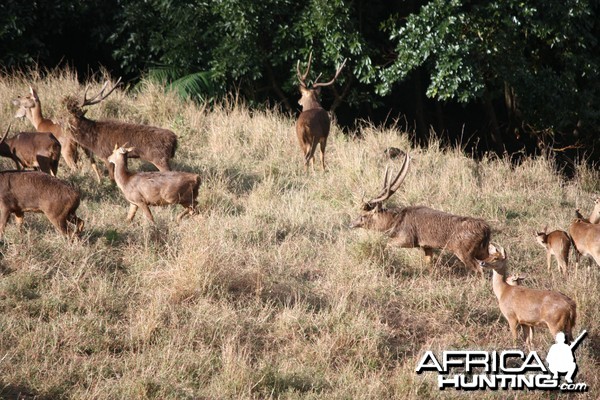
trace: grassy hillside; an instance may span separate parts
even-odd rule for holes
[[[356,137],[346,136],[335,125],[328,143],[328,172],[304,173],[291,119],[275,112],[252,111],[234,102],[211,110],[181,101],[150,83],[133,95],[119,91],[87,113],[92,118],[114,118],[171,128],[180,139],[173,167],[201,174],[200,215],[175,224],[178,208],[152,208],[158,227],[151,227],[139,212],[132,224],[124,223],[128,205],[115,185],[106,180],[98,186],[85,159],[80,173],[72,174],[62,164],[58,176],[80,187],[83,199],[78,214],[87,224],[82,240],[72,243],[59,236],[43,216],[27,214],[23,233],[10,224],[0,250],[0,393],[3,397],[96,399],[135,398],[385,398],[414,399],[469,396],[450,390],[438,392],[435,374],[415,375],[415,368],[425,350],[464,349],[501,350],[512,348],[511,336],[491,288],[491,273],[482,281],[449,254],[442,253],[431,267],[423,263],[420,250],[389,247],[383,234],[346,228],[351,219],[358,215],[361,198],[379,191],[385,166],[399,164],[382,156],[388,145],[408,149],[414,157],[407,179],[388,205],[425,205],[449,212],[486,218],[493,228],[493,240],[508,249],[510,270],[529,274],[528,286],[560,290],[578,302],[578,317],[575,334],[586,328],[590,334],[577,351],[578,381],[587,383],[591,390],[581,398],[597,398],[600,388],[599,268],[586,260],[576,275],[571,262],[569,275],[563,278],[555,267],[547,274],[544,250],[536,244],[532,232],[545,226],[566,229],[577,206],[587,213],[600,186],[598,172],[581,165],[577,178],[566,182],[554,173],[551,160],[533,158],[514,168],[505,160],[488,157],[477,163],[457,150],[443,150],[435,143],[427,148],[412,148],[405,132],[364,125]],[[9,99],[27,93],[29,83],[37,87],[46,116],[60,115],[60,100],[67,94],[84,93],[70,73],[56,72],[47,77],[0,76],[2,126],[6,126],[14,112]],[[535,347],[544,357],[553,340],[547,329],[536,330]],[[546,399],[549,394],[539,391],[519,394],[519,398]],[[477,398],[504,398],[508,393],[481,392]],[[27,120],[13,123],[13,130],[33,130]],[[152,169],[149,165],[133,161],[132,168]],[[11,162],[3,160],[0,169],[13,168]]]

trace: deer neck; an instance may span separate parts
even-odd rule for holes
[[[499,270],[502,272],[499,272],[495,269],[493,269],[493,275],[492,280],[494,293],[499,300],[505,292],[509,285],[505,282],[506,274],[506,270]]]
[[[308,111],[314,109],[322,109],[322,107],[317,99],[312,98],[308,98],[303,101],[302,108],[302,112]]]
[[[114,177],[117,184],[121,189],[126,186],[132,174],[128,169],[127,164],[127,155],[120,155],[116,161],[114,165]]]
[[[41,105],[38,101],[35,101],[35,106],[29,109],[26,113],[26,115],[30,121],[34,126],[37,130],[41,124],[45,121],[42,114]]]

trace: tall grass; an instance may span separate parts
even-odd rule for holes
[[[424,265],[419,250],[391,248],[382,234],[349,230],[346,225],[358,214],[361,197],[379,191],[384,166],[396,163],[382,157],[388,145],[410,150],[414,157],[406,180],[389,204],[422,204],[450,212],[484,218],[493,226],[493,240],[508,249],[511,269],[529,274],[528,286],[560,290],[578,302],[577,332],[586,328],[590,335],[577,350],[578,379],[591,387],[583,397],[596,398],[600,389],[597,371],[599,362],[599,266],[583,267],[563,278],[556,267],[547,274],[544,251],[534,242],[533,231],[545,226],[567,229],[575,207],[590,209],[597,172],[581,164],[579,177],[567,182],[555,174],[551,159],[536,158],[514,167],[505,159],[485,158],[477,163],[457,149],[443,149],[436,141],[426,148],[413,148],[405,132],[364,125],[356,135],[345,135],[334,125],[328,146],[328,172],[304,173],[293,127],[294,121],[274,111],[256,111],[234,102],[207,109],[182,100],[149,82],[133,95],[119,91],[87,113],[93,118],[113,118],[156,125],[174,130],[181,139],[173,167],[201,174],[200,215],[175,224],[176,208],[154,208],[157,228],[151,227],[139,216],[129,225],[124,222],[128,206],[116,186],[107,180],[98,186],[85,159],[80,172],[73,174],[63,167],[58,176],[79,186],[83,199],[78,214],[87,222],[83,240],[72,243],[58,236],[44,216],[27,214],[23,233],[10,224],[0,251],[0,392],[4,397],[97,399],[134,398],[396,398],[465,397],[453,391],[438,392],[433,375],[413,373],[424,350],[463,349],[501,350],[513,347],[508,327],[498,308],[488,275],[483,282],[447,253],[441,253],[432,265]],[[37,89],[47,116],[59,115],[62,96],[84,93],[74,74],[64,71],[0,77],[0,90],[4,95],[0,113],[5,126],[14,114],[9,99],[27,93],[29,83]],[[543,355],[554,341],[543,327],[535,337],[535,346]],[[523,392],[521,398],[542,399],[549,395],[543,392]],[[13,125],[13,130],[33,130],[26,120]],[[477,398],[504,398],[506,393],[481,393]],[[1,169],[13,168],[8,159],[0,162]],[[134,162],[131,167],[149,169],[148,165]]]

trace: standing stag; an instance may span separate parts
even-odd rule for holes
[[[4,136],[4,140],[0,144],[0,156],[10,158],[14,161],[17,169],[26,168],[33,168],[55,176],[57,172],[60,157],[61,147],[57,139],[50,132],[21,132],[10,138],[6,138],[10,129],[10,124]]]
[[[138,208],[141,208],[147,218],[154,223],[152,214],[148,206],[162,206],[172,204],[180,204],[186,209],[177,216],[177,223],[187,214],[192,215],[196,212],[197,203],[196,199],[199,191],[200,179],[198,175],[193,173],[175,171],[155,172],[144,172],[132,173],[127,168],[127,156],[136,149],[120,147],[115,145],[113,153],[109,156],[108,161],[115,165],[115,181],[129,203],[130,207],[127,217],[128,223],[133,220]]]
[[[169,161],[175,154],[177,142],[177,137],[172,131],[165,129],[151,126],[110,120],[94,121],[85,117],[84,107],[99,103],[105,99],[115,90],[121,79],[105,94],[108,82],[106,82],[99,93],[90,99],[87,98],[87,88],[81,101],[69,95],[62,101],[68,113],[68,119],[65,131],[69,133],[76,142],[102,159],[109,173],[110,178],[114,181],[114,170],[108,160],[113,151],[113,146],[117,143],[128,143],[136,149],[129,154],[129,158],[140,158],[153,164],[161,171],[170,171]]]
[[[556,291],[532,289],[518,285],[510,285],[505,280],[507,272],[507,259],[505,250],[501,247],[490,244],[489,249],[489,255],[487,259],[478,261],[481,267],[493,269],[492,285],[494,293],[497,297],[500,309],[509,324],[515,346],[517,339],[517,326],[522,325],[526,342],[531,348],[533,339],[533,330],[535,326],[547,325],[553,338],[559,332],[563,332],[570,341],[572,337],[572,330],[576,322],[576,303],[564,294]]]
[[[479,265],[477,260],[486,258],[488,254],[488,246],[491,234],[489,225],[483,220],[470,217],[459,216],[439,211],[423,206],[413,206],[387,209],[383,207],[383,202],[390,198],[398,189],[405,178],[408,171],[410,156],[406,154],[403,164],[399,172],[392,180],[388,182],[388,169],[385,173],[383,189],[379,195],[363,204],[363,212],[356,220],[351,223],[350,228],[364,228],[388,233],[393,244],[405,248],[419,247],[424,250],[426,261],[430,263],[434,248],[448,250],[458,257],[464,264],[483,277],[483,272]]]
[[[304,74],[300,74],[300,60],[297,64],[297,75],[299,82],[300,91],[302,96],[298,102],[302,107],[302,111],[298,118],[296,125],[296,131],[301,149],[304,155],[304,160],[305,170],[308,170],[308,165],[312,159],[314,169],[314,154],[316,149],[318,143],[321,151],[321,158],[323,170],[325,170],[325,152],[327,140],[330,129],[330,119],[327,111],[323,109],[319,101],[319,96],[321,87],[330,86],[335,82],[345,64],[346,60],[339,66],[333,78],[329,82],[323,83],[318,83],[321,74],[309,86],[306,82],[310,69],[312,53],[309,56],[308,65]]]
[[[63,234],[67,235],[81,232],[85,223],[75,214],[80,202],[80,196],[78,191],[66,183],[48,174],[35,171],[1,171],[0,176],[0,237],[3,237],[6,225],[11,214],[15,214],[17,224],[20,230],[23,223],[25,212],[43,212],[57,230]],[[69,224],[75,225],[73,229]],[[6,138],[7,131],[2,141]]]
[[[59,142],[61,146],[61,156],[72,171],[77,171],[78,155],[76,142],[70,137],[62,132],[61,125],[47,118],[43,117],[40,99],[36,91],[30,85],[30,94],[25,96],[20,96],[13,100],[13,104],[19,107],[14,118],[21,118],[26,117],[32,124],[35,128],[37,132],[50,132]],[[89,158],[98,179],[100,179],[100,174],[91,153],[87,150],[84,152]]]

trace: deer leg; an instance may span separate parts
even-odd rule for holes
[[[127,222],[131,223],[137,211],[138,207],[136,204],[131,203],[128,211],[127,218]]]
[[[4,207],[3,206],[0,210],[0,237],[4,237],[4,231],[10,215],[10,211]]]
[[[50,221],[55,227],[59,232],[65,235],[68,235],[68,226],[66,221],[66,217],[62,218],[58,217],[53,217],[47,216]]]
[[[547,272],[550,272],[551,270],[551,261],[552,255],[549,250],[547,253]]]
[[[321,140],[319,143],[321,152],[321,155],[322,167],[325,172],[325,156],[326,142],[326,138],[325,140]]]
[[[423,253],[424,251],[424,256],[426,264],[431,264],[433,253],[433,249],[429,247],[422,247]]]
[[[22,229],[24,221],[24,213],[22,212],[15,212],[15,221],[18,229],[21,234],[22,230]]]
[[[317,141],[316,137],[314,137],[311,144],[308,152],[305,157],[305,164],[308,169],[308,164],[312,159],[312,166],[314,171],[314,154],[316,150],[317,145]]]
[[[516,347],[517,345],[517,340],[518,336],[517,329],[517,321],[515,320],[510,320],[511,319],[508,320],[510,329],[512,334],[513,340],[513,346]]]
[[[155,222],[152,214],[147,204],[143,203],[141,203],[137,206],[139,206],[145,215],[148,220],[153,224],[155,224]]]

